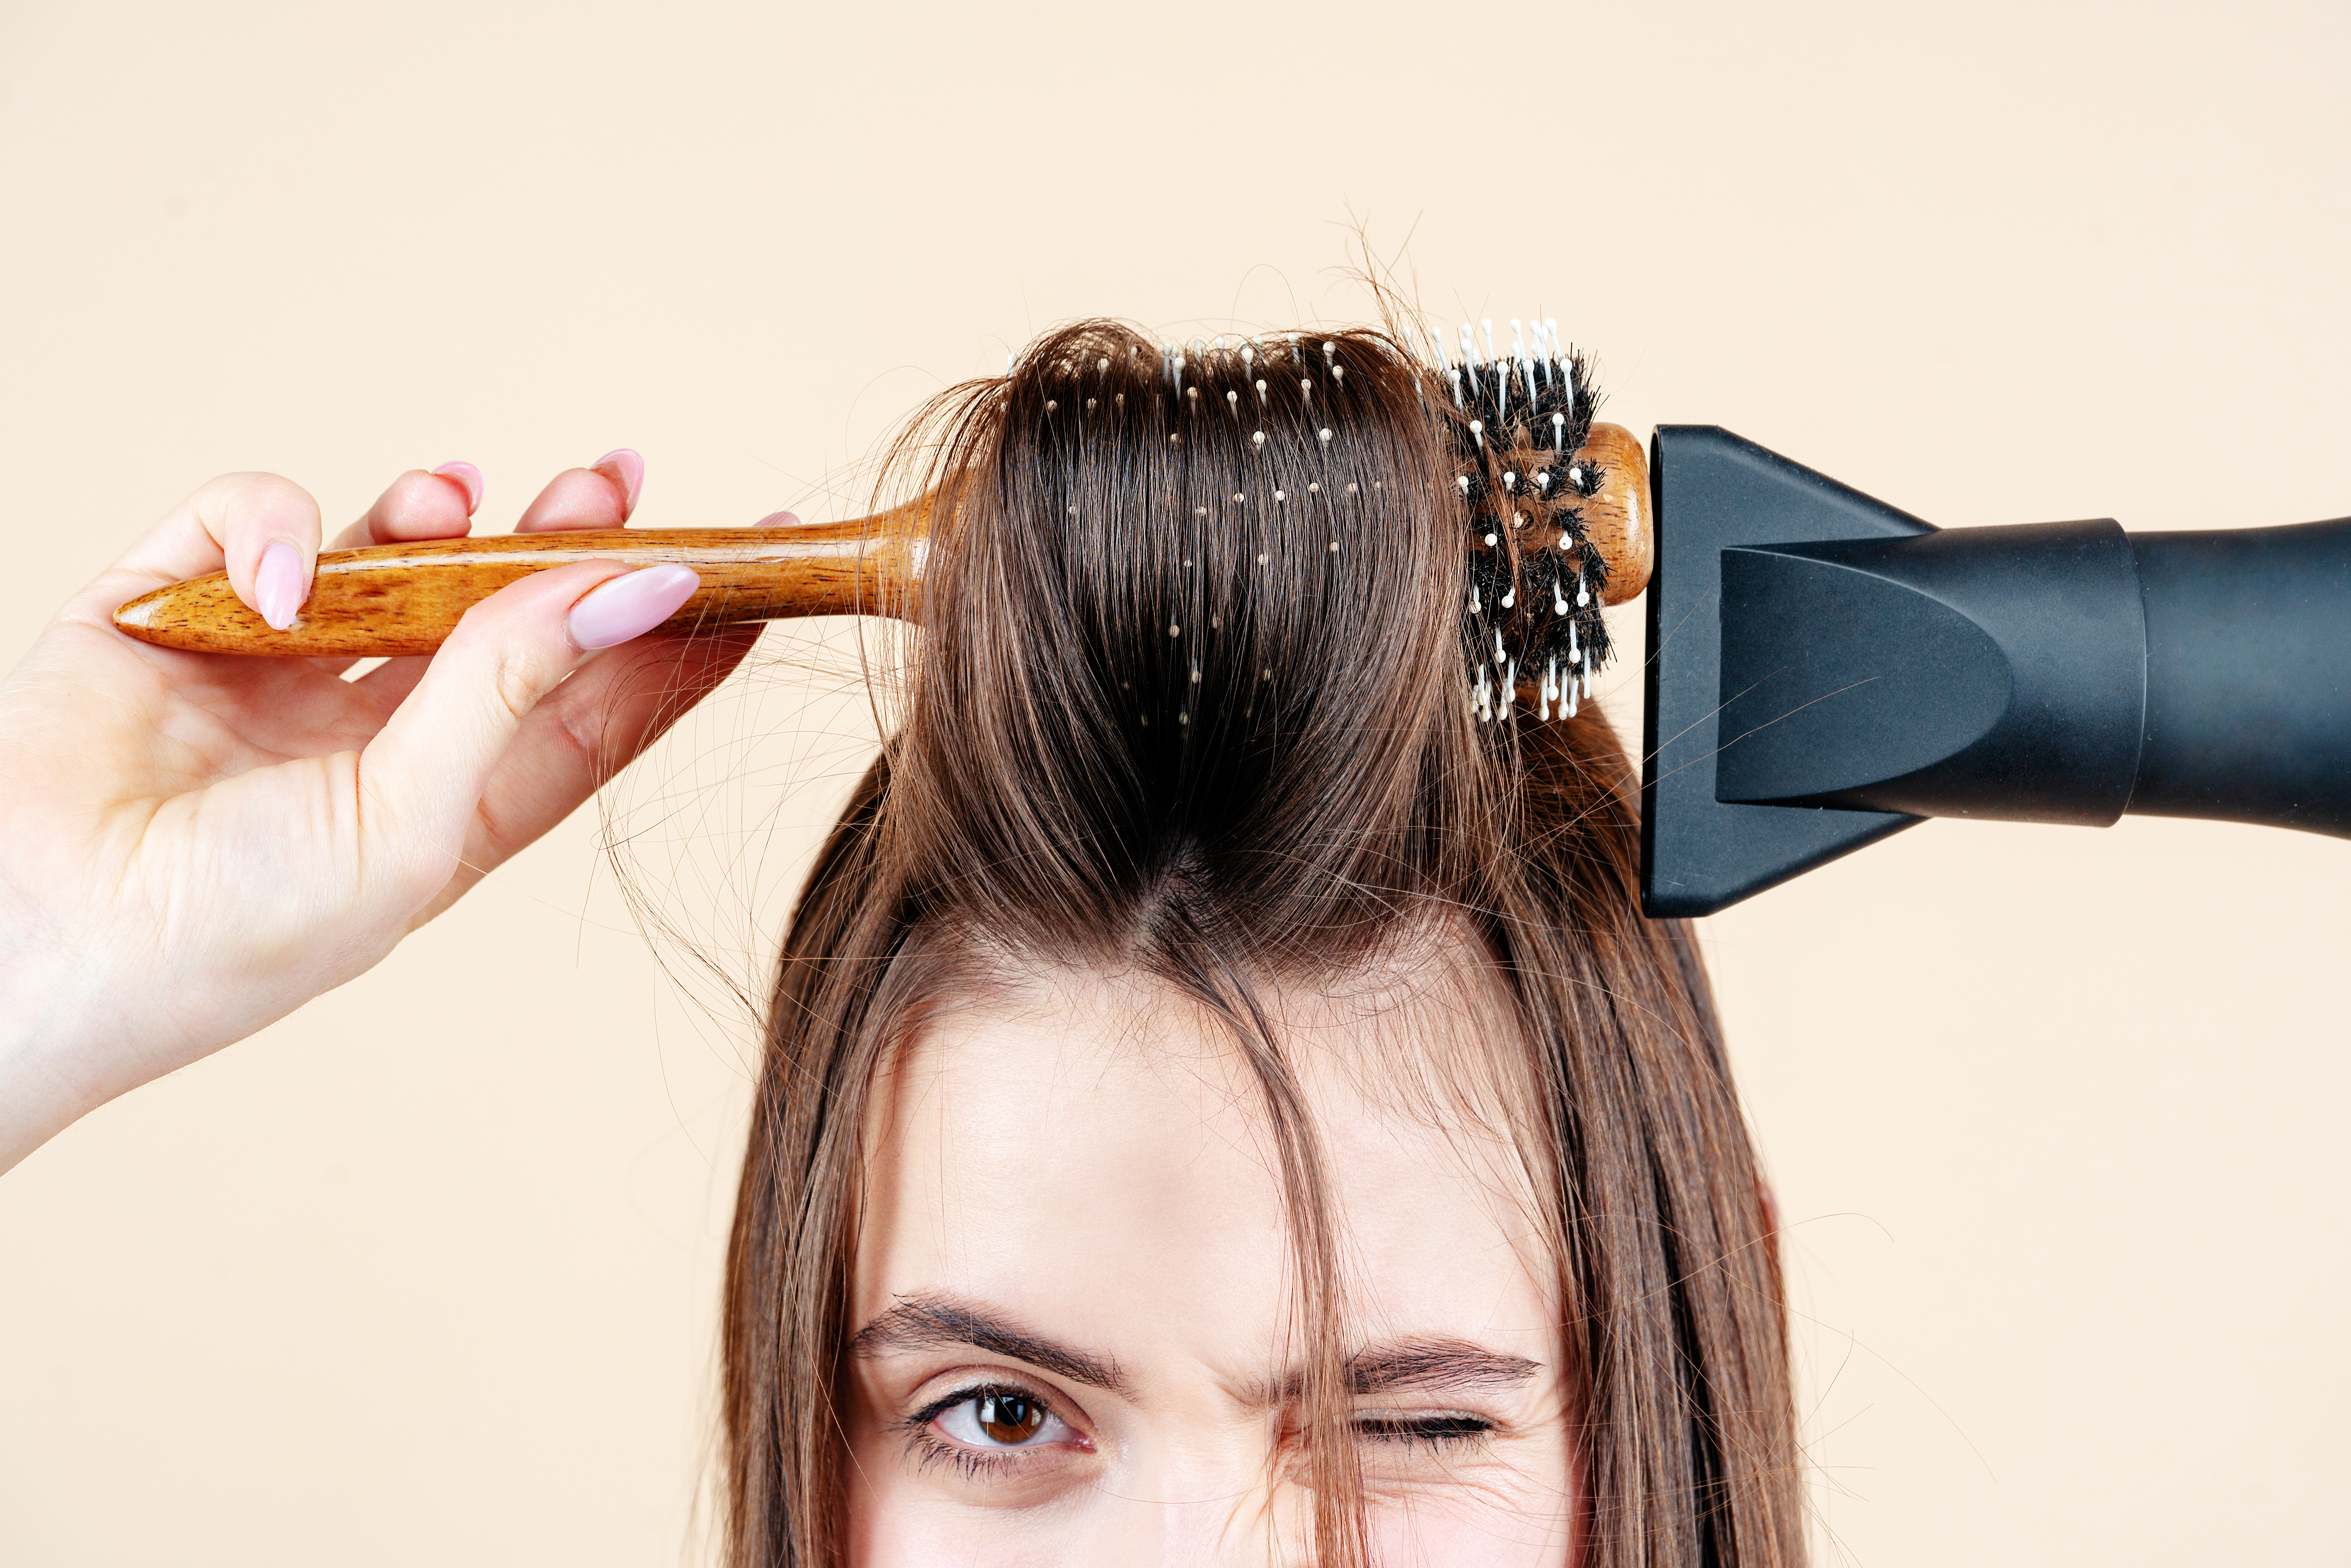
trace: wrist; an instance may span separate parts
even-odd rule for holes
[[[0,954],[0,1172],[5,1172],[63,1129],[113,1096],[94,1082],[89,1056],[79,1037],[87,1018],[61,987],[45,977],[23,955]]]
[[[23,926],[0,937],[0,1172],[131,1087],[129,1083],[108,1083],[96,1040],[99,998],[86,994],[89,967],[53,961]]]

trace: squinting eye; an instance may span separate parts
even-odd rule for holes
[[[1355,1424],[1358,1436],[1376,1441],[1418,1443],[1439,1447],[1477,1441],[1491,1434],[1494,1423],[1483,1417],[1461,1414],[1392,1415],[1375,1413],[1357,1417]]]
[[[1033,1396],[1015,1388],[983,1389],[940,1411],[935,1421],[949,1437],[976,1448],[1033,1448],[1070,1440],[1078,1434]]]

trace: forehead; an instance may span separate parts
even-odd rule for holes
[[[1252,1375],[1285,1337],[1294,1291],[1280,1156],[1260,1086],[1231,1030],[1206,1009],[1150,980],[1051,972],[948,1008],[895,1059],[880,1085],[871,1123],[853,1309],[862,1322],[903,1294],[942,1291],[990,1301],[1133,1357],[1183,1354]],[[1265,997],[1298,1076],[1306,1117],[1321,1145],[1343,1250],[1353,1334],[1447,1333],[1487,1341],[1525,1334],[1531,1359],[1551,1360],[1558,1317],[1555,1285],[1503,1094],[1487,1063],[1497,1044],[1493,1009],[1449,981],[1396,982]]]

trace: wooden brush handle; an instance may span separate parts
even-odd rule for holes
[[[1608,565],[1608,581],[1602,600],[1609,606],[1631,601],[1645,591],[1653,570],[1655,539],[1645,446],[1629,430],[1614,424],[1594,423],[1577,457],[1596,466],[1602,487],[1580,507],[1587,538]]]
[[[151,591],[120,607],[114,621],[124,632],[144,642],[189,651],[288,656],[369,657],[426,654],[438,648],[467,608],[529,572],[580,560],[611,559],[639,567],[666,562],[688,565],[702,577],[701,587],[659,631],[671,632],[827,614],[880,614],[913,618],[929,508],[927,498],[870,517],[785,528],[629,530],[557,532],[422,541],[324,553],[319,559],[313,591],[288,629],[277,632],[240,601],[222,572]],[[1603,486],[1581,507],[1587,536],[1610,566],[1605,601],[1618,604],[1639,595],[1648,580],[1653,552],[1646,464],[1640,442],[1619,425],[1595,424],[1582,453],[1597,469]]]
[[[636,568],[674,561],[695,569],[702,586],[659,631],[675,632],[802,616],[851,613],[911,615],[921,547],[918,508],[909,507],[863,519],[779,528],[569,531],[418,541],[324,553],[319,558],[314,590],[289,629],[278,632],[238,601],[223,572],[151,591],[116,612],[116,625],[144,642],[191,651],[290,656],[395,656],[430,653],[439,647],[468,608],[526,574],[579,560],[618,559]]]

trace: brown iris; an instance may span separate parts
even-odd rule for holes
[[[1008,1445],[1024,1443],[1040,1428],[1046,1415],[1041,1404],[1025,1395],[1010,1392],[981,1394],[977,1400],[977,1419],[982,1430],[990,1440]]]

